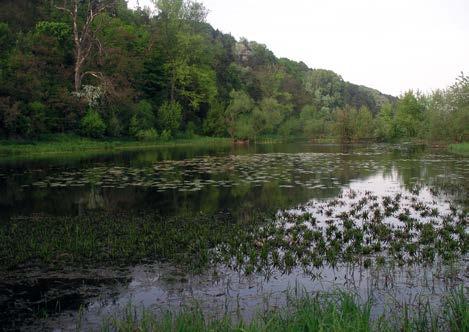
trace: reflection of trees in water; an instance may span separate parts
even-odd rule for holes
[[[23,189],[21,185],[33,181],[33,177],[27,174],[20,179],[13,174],[8,174],[0,179],[3,189],[0,189],[0,209],[26,214],[38,211],[54,214],[70,215],[96,209],[111,212],[123,211],[139,213],[145,209],[171,215],[191,215],[202,213],[213,215],[221,211],[229,211],[234,220],[250,222],[256,210],[266,211],[287,208],[307,202],[313,198],[324,199],[336,197],[351,181],[364,181],[372,176],[379,175],[398,180],[405,188],[410,190],[417,184],[423,184],[442,191],[453,199],[464,200],[467,207],[467,193],[469,189],[469,180],[466,160],[446,155],[429,155],[418,151],[406,153],[401,152],[376,154],[331,154],[323,159],[332,163],[335,167],[310,174],[299,174],[295,171],[303,167],[301,161],[293,160],[293,165],[286,176],[287,182],[299,181],[304,182],[313,179],[318,180],[326,188],[312,189],[299,185],[283,189],[284,180],[270,178],[268,182],[256,183],[246,182],[239,173],[226,173],[213,176],[204,174],[198,176],[217,180],[230,181],[238,185],[224,187],[216,185],[208,186],[197,192],[181,192],[176,189],[160,192],[155,188],[128,187],[124,188],[107,188],[96,185],[96,179],[88,179],[91,184],[81,187]],[[117,161],[111,157],[107,162],[130,165],[134,167],[150,167],[155,161],[173,158],[189,158],[197,156],[201,153],[193,150],[190,154],[180,149],[177,154],[168,149],[156,152],[148,151],[121,156]],[[181,288],[192,287],[193,283],[186,280],[191,276],[183,275],[174,279],[174,271],[170,269],[169,273],[158,271],[161,282],[156,286],[172,296]],[[370,277],[394,286],[398,289],[396,280],[389,273],[371,270]],[[360,278],[356,278],[348,272],[345,281],[352,285],[367,279],[360,274]],[[262,152],[276,152],[281,149],[272,145],[240,152],[249,153],[259,148]],[[186,175],[176,172],[167,176],[174,180],[183,181]],[[224,285],[230,279],[229,274],[224,281],[214,280],[214,284]],[[281,160],[278,165],[272,165],[273,169],[283,167]],[[202,290],[211,289],[211,285],[205,285]],[[437,276],[436,281],[448,280]],[[326,280],[332,280],[323,271]],[[300,152],[301,146],[292,152]],[[267,288],[269,282],[265,282],[263,286]],[[332,177],[339,179],[332,181]]]
[[[103,197],[101,188],[94,186],[96,185],[91,185],[88,193],[88,197],[81,197],[78,202],[78,215],[82,215],[84,211],[89,210],[105,209],[105,201]]]
[[[178,312],[182,307],[191,304],[202,310],[206,318],[215,318],[225,315],[234,319],[243,319],[248,321],[256,312],[269,310],[287,305],[288,301],[301,296],[341,290],[349,291],[364,300],[373,299],[372,316],[378,316],[384,313],[392,315],[400,313],[404,305],[410,308],[418,308],[423,304],[439,308],[448,289],[455,289],[464,284],[464,268],[460,266],[414,266],[394,267],[390,266],[366,269],[357,264],[346,264],[334,267],[324,266],[307,275],[296,269],[287,274],[275,270],[269,275],[259,274],[246,276],[239,272],[219,267],[216,274],[212,268],[197,274],[193,274],[172,264],[156,264],[133,267],[129,274],[130,279],[122,284],[121,292],[110,300],[93,302],[93,310],[84,312],[83,322],[101,321],[110,313],[119,312],[127,304],[138,299],[146,304],[147,308],[157,315],[167,311]],[[67,320],[65,316],[55,321]]]
[[[274,153],[281,151],[301,152],[305,150],[305,146],[287,146],[267,145],[233,149],[234,156],[226,158],[227,171],[223,173],[187,174],[184,164],[177,164],[174,172],[151,175],[156,161],[169,159],[184,160],[199,156],[205,151],[210,151],[209,155],[221,153],[225,155],[229,148],[225,147],[211,150],[195,149],[166,149],[127,153],[112,158],[108,156],[99,161],[99,165],[126,165],[128,169],[149,170],[149,176],[159,177],[164,176],[168,182],[177,183],[190,182],[198,179],[215,181],[214,185],[205,185],[200,192],[183,192],[173,189],[162,191],[157,188],[119,187],[117,175],[115,185],[109,188],[99,186],[103,176],[103,166],[95,171],[83,172],[87,184],[81,187],[23,189],[22,184],[38,181],[29,172],[20,177],[8,173],[1,180],[5,185],[0,197],[3,213],[8,212],[26,214],[38,212],[57,214],[73,214],[80,213],[87,209],[96,210],[116,211],[133,209],[140,210],[150,209],[167,214],[206,212],[211,214],[224,209],[236,210],[284,208],[301,203],[314,198],[319,199],[332,198],[351,182],[364,180],[374,175],[382,174],[386,177],[393,177],[397,172],[398,178],[405,188],[410,190],[417,184],[427,185],[449,194],[456,199],[463,201],[469,186],[463,159],[444,154],[432,155],[419,149],[415,151],[398,151],[381,153],[378,149],[360,149],[336,153],[341,149],[333,146],[319,147],[318,161],[309,154],[304,163],[300,157],[290,158],[287,153],[285,159],[273,157],[272,162],[259,165],[253,164],[255,172],[264,172],[272,174],[282,174],[282,180],[270,176],[267,182],[247,182],[244,173],[236,169],[236,156],[241,156],[248,166],[252,164],[247,155],[253,152]],[[306,184],[310,180],[324,187],[317,189],[308,188],[295,182]],[[282,185],[291,182],[293,188],[287,188]],[[223,181],[231,183],[227,186],[219,185]],[[314,171],[305,175],[301,170]]]
[[[425,186],[430,188],[433,192],[445,195],[450,199],[465,206],[469,205],[468,193],[469,191],[469,177],[467,173],[467,166],[463,166],[468,162],[458,158],[452,158],[448,160],[443,159],[437,160],[428,160],[422,161],[418,159],[397,159],[393,161],[393,165],[399,176],[401,182],[407,190]]]

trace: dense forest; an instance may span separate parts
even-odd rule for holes
[[[37,139],[54,133],[71,133],[94,138],[133,137],[142,140],[168,140],[175,137],[191,137],[195,135],[227,137],[243,140],[267,136],[322,138],[336,137],[343,141],[417,139],[436,141],[463,141],[469,138],[469,77],[462,75],[450,88],[425,95],[410,91],[398,98],[382,94],[376,90],[344,81],[339,75],[329,70],[308,68],[304,63],[276,57],[265,45],[244,39],[238,40],[215,29],[206,22],[207,10],[201,3],[187,0],[154,0],[156,10],[153,14],[147,9],[130,10],[124,0],[5,0],[0,3],[0,137],[15,139]]]

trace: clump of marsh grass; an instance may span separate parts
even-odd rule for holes
[[[341,291],[311,295],[303,293],[287,293],[287,305],[281,309],[277,308],[259,313],[250,321],[245,321],[227,316],[216,319],[210,318],[198,306],[183,309],[177,313],[168,312],[161,315],[157,315],[145,309],[139,309],[131,304],[127,305],[121,312],[112,317],[108,317],[102,324],[102,331],[117,331],[122,332],[145,331],[175,331],[182,332],[227,331],[258,331],[262,332],[273,331],[361,331],[365,332],[372,331],[450,331],[459,332],[468,331],[469,324],[468,297],[462,288],[448,294],[443,303],[443,308],[437,309],[426,303],[414,308],[402,304],[400,311],[389,316],[385,313],[377,315],[373,313],[373,304],[370,300],[364,301],[352,293]]]
[[[398,265],[429,264],[440,258],[446,263],[452,263],[467,254],[469,247],[468,223],[467,212],[452,206],[448,209],[440,209],[438,214],[427,204],[413,196],[394,195],[380,198],[355,191],[344,192],[343,197],[353,199],[348,205],[337,199],[324,202],[312,202],[292,210],[281,211],[275,214],[261,211],[245,212],[242,216],[229,214],[215,215],[200,214],[169,217],[146,213],[138,215],[95,213],[78,217],[33,216],[29,218],[14,219],[0,225],[0,269],[17,268],[25,264],[52,265],[56,267],[71,264],[127,264],[163,261],[184,265],[195,272],[206,267],[221,265],[249,274],[277,269],[289,273],[299,266],[308,272],[311,267],[319,267],[325,264],[333,266],[343,263],[359,264],[366,268],[382,266],[384,262],[394,262]]]

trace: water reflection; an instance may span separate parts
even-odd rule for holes
[[[336,198],[345,188],[360,191],[368,191],[381,196],[423,188],[422,193],[442,208],[450,202],[467,210],[469,203],[469,159],[440,152],[409,148],[404,149],[375,145],[371,146],[343,147],[331,145],[315,146],[304,143],[242,147],[215,147],[163,149],[120,153],[101,156],[66,158],[38,161],[1,161],[0,166],[0,218],[6,221],[12,217],[25,216],[38,213],[63,216],[82,215],[94,210],[110,213],[125,211],[138,212],[149,210],[165,215],[213,214],[227,210],[238,216],[257,210],[265,211],[289,209],[316,201]],[[106,278],[96,271],[79,271],[83,277],[81,286],[77,286],[76,279],[64,277],[67,273],[76,274],[72,269],[61,274],[60,281],[49,289],[29,280],[37,280],[38,275],[9,273],[18,282],[31,285],[23,292],[42,292],[63,295],[69,288],[77,288],[79,296],[70,299],[71,306],[62,314],[41,322],[45,327],[75,327],[79,305],[87,305],[83,318],[84,326],[97,327],[102,318],[124,306],[130,301],[158,310],[178,309],[184,304],[198,302],[206,311],[218,316],[226,313],[244,318],[250,318],[257,309],[284,305],[286,290],[301,284],[308,291],[332,289],[337,286],[345,287],[365,296],[370,294],[378,300],[378,310],[387,303],[399,299],[411,304],[422,296],[437,304],[442,293],[457,284],[467,284],[468,266],[465,256],[458,266],[449,267],[436,264],[430,267],[415,266],[374,268],[366,269],[352,265],[328,266],[313,268],[307,274],[302,268],[295,268],[287,275],[273,269],[271,274],[245,276],[241,273],[222,267],[213,268],[195,276],[176,265],[158,263],[105,272]],[[86,291],[97,280],[108,280],[91,292]],[[57,280],[56,276],[43,271],[42,280]],[[1,294],[14,303],[16,294]]]
[[[342,187],[374,174],[380,174],[399,177],[398,181],[408,189],[419,183],[441,187],[457,196],[462,203],[467,204],[468,177],[467,159],[445,154],[390,152],[378,146],[362,147],[346,152],[337,146],[314,146],[295,144],[291,145],[270,145],[232,150],[228,148],[171,150],[167,149],[120,154],[81,160],[21,163],[0,165],[0,216],[27,215],[34,213],[44,213],[62,215],[76,215],[92,209],[112,211],[149,208],[165,214],[174,214],[181,210],[213,212],[220,209],[241,207],[248,202],[254,207],[262,209],[269,205],[281,208],[313,198],[330,198],[339,193]]]

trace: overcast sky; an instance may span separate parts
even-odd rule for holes
[[[461,71],[469,74],[469,0],[268,0],[201,0],[209,10],[208,22],[225,33],[230,33],[237,38],[243,37],[265,44],[278,56],[304,62],[312,68],[332,69],[348,81],[376,88],[385,93],[397,95],[408,89],[427,91],[438,88],[443,88],[451,84]],[[140,0],[140,6],[151,4],[151,0]],[[128,0],[132,7],[138,0]]]

